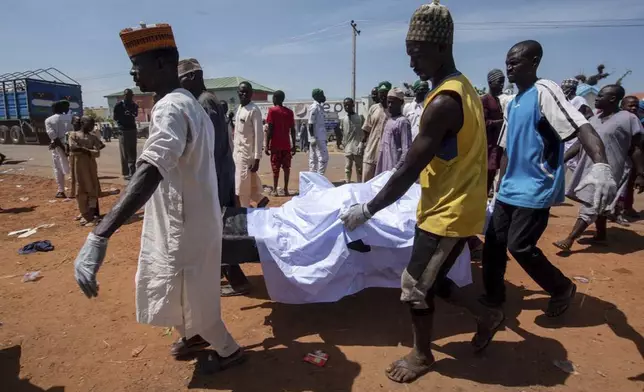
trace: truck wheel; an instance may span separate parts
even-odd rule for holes
[[[12,126],[10,132],[11,139],[14,144],[23,144],[25,143],[24,138],[24,136],[20,127],[18,126]]]
[[[0,125],[0,144],[9,144],[13,143],[10,137],[10,131],[8,127],[4,125]]]

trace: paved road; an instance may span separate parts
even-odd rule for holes
[[[0,151],[7,156],[7,163],[0,167],[0,173],[7,171],[22,174],[46,177],[53,177],[51,154],[47,146],[25,145],[0,145]],[[101,151],[101,156],[98,161],[99,176],[104,183],[124,184],[121,173],[119,145],[117,140],[106,144],[106,148]],[[326,176],[332,181],[341,181],[344,177],[344,158],[342,152],[330,152],[330,159]],[[298,152],[292,161],[292,179],[289,187],[293,191],[298,185],[296,173],[308,170],[308,154]],[[259,171],[264,185],[272,185],[272,176],[269,157],[264,154]],[[145,140],[141,138],[138,143],[138,151],[140,152]],[[281,178],[279,187],[284,186]]]

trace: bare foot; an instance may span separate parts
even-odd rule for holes
[[[290,197],[290,193],[289,193],[288,189],[285,188],[284,191],[284,196],[286,197]]]
[[[409,383],[414,381],[430,371],[435,362],[435,361],[432,355],[428,357],[418,353],[414,350],[401,359],[394,362],[386,369],[386,376],[391,380],[400,383]]]
[[[561,250],[561,251],[566,252],[570,252],[573,241],[569,239],[565,239],[565,240],[554,242],[553,245]]]

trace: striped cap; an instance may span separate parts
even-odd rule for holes
[[[500,69],[493,69],[488,73],[487,77],[488,83],[491,83],[504,79],[505,77],[503,73]]]
[[[435,44],[451,45],[453,43],[454,27],[453,20],[448,8],[439,4],[439,0],[433,0],[432,4],[426,4],[422,5],[415,11],[410,20],[408,33],[406,39],[408,41],[418,41],[429,42]]]
[[[171,26],[168,24],[159,24],[147,26],[145,23],[140,23],[140,26],[136,28],[127,28],[120,31],[120,37],[129,57],[132,57],[147,52],[160,49],[168,49],[177,48]]]

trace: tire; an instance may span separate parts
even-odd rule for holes
[[[10,130],[7,126],[3,125],[0,125],[0,144],[12,144],[12,141],[10,135]]]
[[[25,143],[24,138],[24,136],[20,127],[21,126],[12,126],[10,131],[10,135],[11,139],[14,144],[23,144]]]

